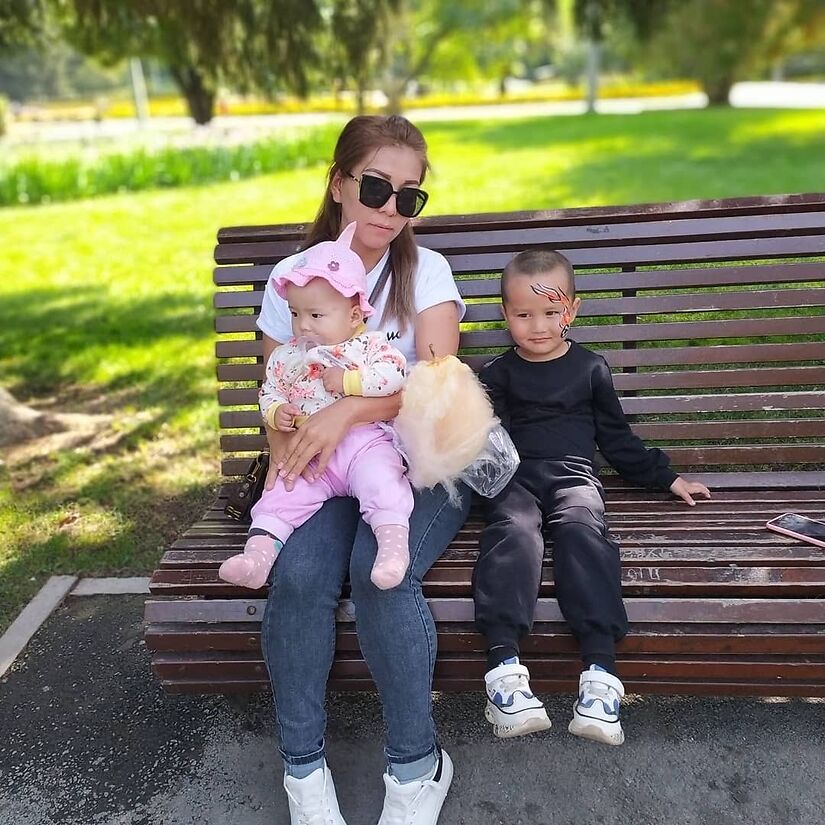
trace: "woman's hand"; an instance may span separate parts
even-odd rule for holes
[[[311,415],[295,434],[289,434],[286,449],[273,464],[278,467],[288,489],[290,489],[296,478],[302,474],[308,481],[313,481],[324,472],[332,454],[353,424],[352,409],[347,398],[338,401]],[[317,461],[309,468],[309,464],[317,455]]]

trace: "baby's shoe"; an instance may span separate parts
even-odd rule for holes
[[[621,700],[624,696],[624,687],[619,679],[599,666],[594,664],[581,673],[579,683],[579,695],[574,704],[573,718],[568,727],[569,732],[578,736],[611,745],[621,745],[624,741],[624,735],[619,717]]]
[[[518,658],[512,657],[485,674],[485,682],[487,701],[485,717],[493,726],[495,735],[500,738],[509,738],[549,729],[551,724],[543,704],[532,692],[529,683],[529,672],[526,666],[520,664]]]
[[[219,569],[219,577],[229,583],[252,589],[259,589],[266,583],[268,575],[282,546],[280,541],[268,535],[255,534],[247,539],[243,553],[233,556],[224,562]]]

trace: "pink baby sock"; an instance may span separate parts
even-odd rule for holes
[[[389,589],[398,585],[403,579],[409,564],[409,530],[407,526],[390,524],[374,528],[378,546],[376,559],[371,572],[371,580],[379,589]]]
[[[219,577],[227,582],[252,589],[258,589],[264,586],[270,571],[283,545],[280,540],[266,535],[254,535],[247,539],[243,553],[233,556],[224,562],[219,569]]]

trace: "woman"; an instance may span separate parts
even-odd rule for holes
[[[431,687],[436,651],[435,626],[421,591],[421,579],[447,546],[466,518],[470,498],[465,489],[460,507],[450,506],[443,488],[417,494],[410,522],[410,568],[400,586],[382,592],[369,579],[376,552],[375,536],[360,518],[356,500],[335,497],[289,538],[273,570],[261,641],[274,693],[291,821],[321,825],[344,825],[324,755],[325,691],[335,647],[335,612],[344,580],[350,579],[360,645],[381,697],[387,726],[385,800],[379,825],[435,825],[454,772],[450,758],[437,744],[432,714]],[[423,208],[428,196],[420,188],[428,167],[425,142],[419,130],[403,117],[360,116],[347,123],[338,140],[321,207],[307,238],[307,246],[336,237],[351,221],[358,223],[352,245],[365,264],[374,312],[367,327],[384,331],[411,364],[420,359],[457,352],[463,306],[446,260],[437,253],[416,246],[410,222]],[[346,397],[316,413],[293,435],[266,431],[273,459],[269,486],[278,470],[289,486],[300,473],[310,479],[325,468],[330,454],[353,425],[395,418],[400,406],[400,395],[383,398]],[[264,363],[274,347],[291,337],[290,309],[268,285],[257,325],[264,335]],[[291,269],[299,255],[278,263],[272,274]]]

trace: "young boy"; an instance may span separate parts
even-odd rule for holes
[[[566,337],[580,306],[570,262],[558,252],[530,249],[515,256],[502,273],[502,311],[516,346],[486,365],[479,373],[498,415],[518,449],[522,462],[508,487],[487,505],[479,555],[473,577],[476,626],[487,640],[486,715],[498,737],[508,738],[551,727],[545,708],[530,690],[528,669],[519,662],[519,640],[531,630],[540,581],[544,547],[542,524],[546,521],[552,542],[555,589],[560,609],[578,641],[584,666],[569,732],[616,746],[625,741],[618,713],[624,689],[616,674],[615,645],[627,632],[627,618],[621,595],[619,547],[609,536],[605,522],[603,489],[592,467],[596,448],[623,477],[645,487],[671,491],[693,507],[693,495],[711,496],[706,486],[680,478],[671,468],[665,452],[647,448],[631,430],[623,414],[606,360]]]

